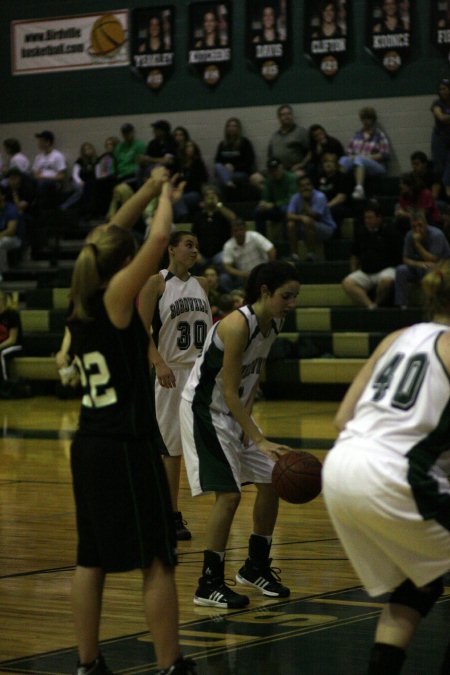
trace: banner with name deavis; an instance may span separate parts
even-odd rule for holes
[[[276,81],[283,70],[291,65],[292,57],[291,0],[247,0],[246,11],[246,46],[247,58],[252,65],[269,84]]]
[[[348,36],[348,28],[350,24],[351,0],[333,0],[328,2],[323,0],[308,0],[305,4],[305,51],[310,61],[328,78],[334,77],[347,59],[349,49]]]
[[[172,74],[174,69],[174,53],[173,48],[175,11],[173,6],[159,6],[153,7],[139,8],[132,10],[132,22],[130,46],[133,71],[139,74],[150,90],[158,91]]]
[[[448,60],[450,60],[450,0],[431,0],[430,3],[431,19],[430,23],[431,29],[431,44]]]
[[[232,54],[231,45],[231,2],[194,2],[189,5],[189,42],[188,63],[191,70],[201,77],[206,85],[213,87],[217,85],[230,67]]]
[[[406,2],[399,0],[372,0],[368,5],[367,15],[366,48],[390,75],[397,73],[404,64],[409,62],[411,53],[411,20],[413,0]]]

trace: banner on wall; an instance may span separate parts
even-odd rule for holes
[[[129,64],[129,57],[127,51],[128,29],[128,11],[122,10],[111,12],[59,17],[58,18],[15,21],[11,22],[12,75],[44,73],[69,69],[102,68],[116,66],[125,66]]]
[[[218,84],[231,65],[231,2],[194,2],[189,5],[189,51],[188,58],[189,66],[199,75],[208,86],[214,86]]]
[[[267,82],[274,82],[279,76],[291,63],[292,57],[291,0],[247,0],[246,11],[246,34],[247,56],[249,60]]]
[[[366,45],[371,54],[376,58],[389,73],[394,74],[410,59],[411,31],[411,12],[413,0],[373,0],[368,4],[367,23],[367,38]]]
[[[160,89],[173,72],[174,66],[174,56],[173,45],[174,35],[173,31],[174,23],[174,6],[159,6],[157,7],[139,8],[132,10],[132,20],[130,38],[130,45],[131,59],[134,70],[139,73],[149,88],[156,91]]]
[[[350,0],[333,0],[329,1],[323,0],[308,0],[305,4],[305,50],[309,58],[321,71],[326,77],[331,78],[337,74],[347,56],[348,50],[348,26],[350,18]]]
[[[430,4],[431,14],[431,42],[443,56],[450,60],[450,0],[431,0]]]

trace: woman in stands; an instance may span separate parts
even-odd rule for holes
[[[252,143],[243,135],[242,125],[240,119],[233,117],[226,121],[224,132],[224,138],[219,144],[216,151],[215,160],[215,169],[217,181],[222,190],[229,189],[232,191],[239,185],[247,183],[254,170],[255,159],[255,155]]]
[[[368,675],[397,675],[401,671],[408,645],[422,617],[426,616],[443,591],[443,577],[450,568],[450,485],[447,477],[449,456],[450,344],[450,263],[444,262],[427,274],[422,283],[432,321],[392,333],[382,341],[355,379],[338,410],[335,421],[341,433],[324,464],[323,476],[324,496],[332,521],[349,558],[370,596],[390,594],[380,616],[370,657]],[[450,672],[450,648],[440,673],[444,675]]]

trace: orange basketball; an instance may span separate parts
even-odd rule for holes
[[[113,14],[107,14],[98,18],[95,22],[91,30],[90,43],[91,41],[90,54],[97,56],[107,56],[111,55],[125,43],[125,34],[121,23]]]

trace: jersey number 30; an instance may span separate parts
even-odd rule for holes
[[[197,349],[201,350],[206,339],[207,329],[206,321],[200,320],[196,320],[192,325],[185,321],[180,321],[177,326],[178,331],[180,331],[180,335],[177,339],[177,345],[180,350],[188,350],[193,339],[194,344]]]
[[[75,360],[79,370],[84,393],[82,400],[82,405],[89,408],[99,408],[108,406],[117,402],[117,397],[115,389],[107,386],[110,381],[110,373],[104,357],[100,352],[96,351],[84,354],[81,359],[77,356]]]

